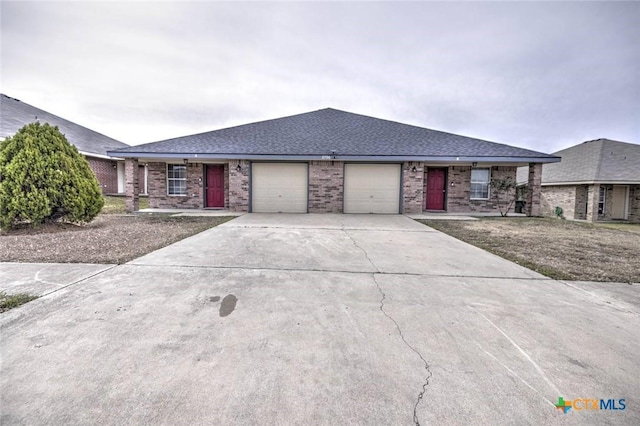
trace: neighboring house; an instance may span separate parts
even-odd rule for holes
[[[556,207],[562,208],[564,217],[571,219],[586,220],[591,222],[613,220],[627,220],[633,222],[640,222],[640,145],[604,139],[597,139],[576,145],[552,154],[562,158],[561,163],[547,164],[543,165],[541,203],[542,215],[553,216]],[[526,170],[518,169],[518,184],[526,184]]]
[[[47,123],[58,128],[88,161],[98,180],[104,194],[123,194],[125,190],[124,169],[124,159],[117,157],[109,156],[106,151],[128,147],[126,144],[84,127],[3,94],[0,97],[0,140],[12,136],[22,127],[33,122]],[[146,193],[146,170],[144,166],[140,166],[139,175],[139,193]]]
[[[419,213],[426,210],[456,212],[498,212],[488,183],[492,178],[515,177],[517,166],[531,165],[529,214],[537,215],[541,164],[559,161],[557,157],[529,150],[331,109],[317,111],[110,151],[109,155],[126,158],[127,179],[127,209],[137,210],[135,171],[140,163],[148,164],[149,176],[148,189],[150,208],[222,208],[243,212],[339,213]]]

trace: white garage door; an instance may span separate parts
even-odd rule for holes
[[[307,209],[308,177],[307,164],[301,163],[253,163],[252,168],[252,174],[251,178],[252,186],[252,212],[307,213]]]
[[[346,164],[344,182],[344,213],[377,213],[396,214],[400,212],[399,206],[401,169],[399,164]]]

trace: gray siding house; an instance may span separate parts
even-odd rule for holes
[[[528,214],[539,215],[539,192],[542,163],[559,162],[559,157],[516,147],[327,108],[311,112],[109,151],[108,155],[126,158],[127,206],[130,211],[138,209],[136,170],[141,163],[147,166],[149,203],[151,208],[216,208],[242,212],[333,213],[419,213],[425,211],[470,212],[493,212],[498,210],[489,185],[491,179],[516,176],[517,166],[529,167],[528,181],[533,189],[529,195]]]

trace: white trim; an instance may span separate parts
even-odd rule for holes
[[[139,195],[148,195],[148,165],[146,164],[143,165],[144,169],[144,179],[143,188],[144,192]]]
[[[485,201],[490,199],[491,195],[490,192],[490,186],[492,174],[492,167],[476,167],[471,169],[470,176],[470,188],[469,186],[470,192],[470,200],[481,200]],[[471,196],[471,186],[474,182],[472,180],[473,170],[488,170],[488,179],[486,185],[487,183],[487,196],[485,199],[484,197],[480,198],[475,198]],[[475,182],[478,183],[480,182]]]
[[[545,182],[541,183],[541,186],[560,186],[583,185],[640,185],[640,181],[576,181],[572,182]],[[527,182],[523,182],[522,184],[527,184]]]
[[[126,193],[126,188],[125,169],[125,165],[123,161],[119,161],[115,164],[117,164],[116,170],[117,176],[117,189],[118,193],[122,194]]]
[[[171,196],[182,197],[188,196],[188,190],[187,186],[188,178],[188,164],[171,163],[167,163],[165,166],[166,178],[165,176],[166,186],[166,190],[167,196]],[[185,179],[184,177],[185,185],[185,194],[169,194],[169,177],[168,168],[170,165],[174,166],[176,165],[185,167]],[[176,181],[182,181],[182,178],[171,178],[172,180]]]
[[[82,155],[89,157],[93,157],[101,159],[105,159],[115,161],[125,160],[123,159],[125,158],[115,157],[87,152],[78,150],[80,151],[77,151]]]

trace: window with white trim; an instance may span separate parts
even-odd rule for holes
[[[598,210],[598,214],[604,214],[605,210],[606,194],[606,188],[600,185],[599,190]]]
[[[187,195],[187,169],[186,165],[176,164],[167,164],[167,195]]]
[[[489,199],[489,191],[490,169],[486,168],[487,169],[471,169],[471,180],[470,199]]]

